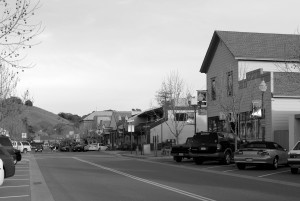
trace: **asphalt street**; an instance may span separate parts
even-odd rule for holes
[[[220,165],[215,162],[207,162],[202,165],[195,165],[192,160],[184,160],[180,163],[173,161],[171,157],[139,157],[129,153],[101,152],[72,152],[68,153],[57,152],[53,153],[46,153],[28,154],[28,159],[17,165],[17,170],[16,175],[9,180],[6,180],[4,184],[0,189],[0,200],[30,200],[34,201],[41,200],[57,201],[80,200],[123,200],[121,201],[148,200],[203,200],[207,201],[222,200],[299,200],[300,194],[300,174],[295,175],[291,174],[288,167],[281,167],[276,170],[272,170],[250,167],[242,171],[237,169],[234,164],[230,165]]]

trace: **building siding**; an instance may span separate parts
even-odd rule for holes
[[[222,86],[226,80],[226,73],[230,71],[233,71],[233,88],[234,94],[238,87],[237,84],[238,83],[234,81],[237,80],[237,75],[238,77],[237,70],[238,64],[231,53],[228,49],[225,44],[220,41],[216,49],[216,51],[211,63],[209,69],[207,73],[208,105],[207,110],[208,108],[207,115],[208,117],[219,116],[220,111],[219,104],[218,105],[220,96],[218,96],[219,92],[224,89],[224,86]],[[216,100],[213,101],[211,98],[211,78],[213,78],[216,77],[217,85],[217,95]]]
[[[288,120],[289,122],[289,116],[292,115],[298,114],[300,113],[300,99],[277,98],[276,98],[273,98],[272,101],[272,115],[273,127],[274,131],[277,130],[287,130],[289,129],[289,125]],[[299,107],[295,107],[298,105]]]

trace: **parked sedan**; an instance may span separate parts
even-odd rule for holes
[[[298,172],[299,167],[300,169],[300,141],[298,141],[292,150],[291,149],[289,153],[288,164],[291,168],[291,173],[293,174],[297,174]]]
[[[15,169],[14,160],[11,154],[9,153],[8,152],[4,147],[0,145],[0,158],[3,162],[4,176],[4,178],[6,178],[14,176],[15,172]]]
[[[75,152],[80,152],[84,151],[84,145],[80,144],[76,144],[78,145],[73,146],[72,151]]]
[[[245,145],[234,153],[234,160],[238,169],[244,169],[248,165],[254,166],[263,165],[269,165],[273,169],[277,169],[279,164],[280,165],[287,165],[288,154],[287,150],[283,148],[278,144],[274,142],[264,141],[254,141]]]
[[[104,151],[108,149],[108,146],[104,145],[101,143],[93,143],[89,144],[85,146],[84,147],[84,151]]]

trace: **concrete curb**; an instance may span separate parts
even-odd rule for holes
[[[38,165],[33,155],[30,155],[29,159],[30,161],[30,183],[31,197],[31,201],[54,201],[53,197],[46,183]]]

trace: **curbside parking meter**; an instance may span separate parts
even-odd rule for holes
[[[4,175],[3,162],[1,158],[0,161],[0,186],[3,184],[4,180]]]

